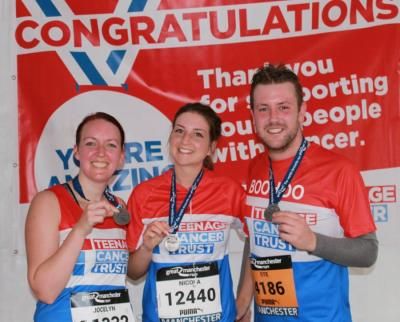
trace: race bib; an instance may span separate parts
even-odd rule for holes
[[[254,285],[255,297],[258,313],[269,315],[290,316],[298,316],[298,306],[295,285],[293,275],[291,256],[274,256],[276,257],[258,258],[251,259],[251,266]]]
[[[71,294],[71,313],[73,322],[135,322],[135,321],[129,299],[128,289],[120,289],[122,290],[87,292],[82,292]]]
[[[219,321],[221,318],[221,310],[220,287],[218,267],[216,262],[203,264],[183,266],[169,267],[158,270],[156,283],[157,293],[157,301],[159,317],[162,322],[174,321],[178,318],[195,317],[200,317],[205,321]]]

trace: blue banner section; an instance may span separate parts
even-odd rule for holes
[[[107,62],[107,64],[115,75],[116,71],[117,72],[125,55],[126,51],[127,50],[115,50],[111,51],[109,56],[106,62]]]
[[[100,74],[96,68],[87,54],[83,52],[71,52],[71,54],[76,61],[79,65],[82,70],[88,78],[93,85],[107,85],[106,81],[104,79]]]
[[[43,12],[46,17],[57,17],[61,16],[60,12],[58,10],[51,0],[36,0],[37,3]]]
[[[129,7],[128,12],[139,12],[143,11],[147,3],[147,0],[132,0],[132,1]]]

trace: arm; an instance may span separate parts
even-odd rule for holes
[[[168,234],[168,223],[159,221],[150,224],[146,229],[143,235],[143,243],[140,247],[130,254],[128,264],[128,276],[134,280],[139,278],[146,274],[149,265],[152,259],[152,254],[153,250]]]
[[[378,242],[375,233],[371,233],[354,238],[341,237],[341,238],[327,236],[313,232],[302,218],[294,213],[286,212],[280,212],[273,215],[273,223],[279,224],[279,228],[280,238],[288,242],[298,249],[306,251],[312,254],[333,262],[339,265],[361,267],[369,267],[376,261],[378,250]]]
[[[91,231],[94,224],[104,221],[105,215],[112,216],[113,211],[106,212],[103,202],[95,203],[87,207],[82,215],[81,219],[74,227],[60,246],[58,226],[60,219],[60,210],[58,201],[53,192],[49,191],[44,191],[37,194],[32,203],[28,212],[25,228],[25,233],[28,269],[28,281],[31,288],[36,297],[44,303],[51,304],[57,297],[65,287],[70,277],[84,241],[86,237]]]
[[[361,267],[371,267],[376,261],[378,253],[378,241],[375,233],[371,233],[354,238],[336,238],[323,235],[316,233],[316,248],[310,253],[344,266]]]
[[[251,269],[249,256],[250,248],[249,244],[249,240],[250,239],[246,238],[244,246],[242,261],[241,272],[238,287],[236,303],[237,311],[236,321],[250,321],[250,306],[253,296],[253,282],[251,274]]]

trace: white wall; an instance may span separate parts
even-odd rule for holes
[[[20,214],[18,199],[18,167],[17,148],[18,144],[16,87],[15,54],[11,52],[14,30],[11,18],[13,11],[14,1],[0,1],[0,46],[1,50],[0,59],[0,168],[1,175],[0,194],[0,276],[1,280],[0,303],[0,321],[30,321],[31,313],[34,305],[25,278],[26,265],[25,256],[22,245],[23,239],[24,219]]]

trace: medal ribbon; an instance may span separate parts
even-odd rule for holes
[[[270,205],[274,204],[278,204],[282,197],[289,184],[294,176],[304,156],[306,150],[308,146],[307,139],[303,138],[302,142],[282,182],[278,189],[276,189],[275,184],[272,166],[272,162],[269,157],[269,170],[270,192],[270,198],[269,203]]]
[[[122,209],[122,205],[118,203],[117,199],[111,192],[110,188],[107,186],[103,193],[103,194],[107,201],[108,201],[114,206],[118,209]],[[74,189],[84,200],[89,201],[91,200],[87,199],[84,193],[78,177],[79,176],[75,176],[72,181],[72,184]]]
[[[185,197],[181,206],[177,213],[176,208],[176,179],[175,170],[173,170],[172,175],[171,184],[170,197],[169,220],[169,224],[172,234],[176,233],[182,220],[184,213],[196,190],[204,173],[203,168],[198,174],[195,179],[191,187]]]

